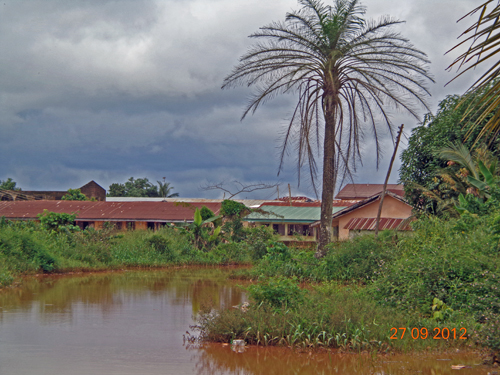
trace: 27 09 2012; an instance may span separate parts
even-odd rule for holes
[[[407,330],[411,333],[409,334],[413,340],[422,339],[432,338],[436,340],[442,339],[446,340],[451,339],[456,339],[467,340],[467,330],[463,327],[458,330],[458,332],[456,328],[449,329],[446,327],[442,328],[436,327],[433,330],[433,335],[429,335],[428,329],[424,327],[419,329],[415,327]],[[394,327],[390,329],[392,333],[390,339],[404,339],[407,329],[406,327],[396,328]]]

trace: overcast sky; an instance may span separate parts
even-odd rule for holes
[[[165,177],[182,197],[218,198],[222,193],[201,191],[199,187],[205,183],[236,180],[246,183],[281,181],[283,191],[290,182],[293,195],[314,195],[306,180],[298,187],[293,154],[287,159],[284,171],[277,177],[279,136],[286,125],[296,98],[292,95],[274,99],[240,123],[240,118],[251,92],[247,87],[221,91],[222,82],[252,42],[246,36],[271,22],[284,20],[286,12],[300,8],[295,0],[119,0],[114,1],[100,0],[2,0],[0,6],[0,181],[12,177],[23,190],[65,190],[79,187],[93,179],[107,190],[112,182],[124,182],[130,177],[146,177],[155,182]],[[455,22],[479,4],[476,0],[364,0],[368,19],[388,15],[407,21],[398,30],[431,59],[430,69],[437,83],[429,86],[433,97],[428,100],[433,111],[447,94],[464,93],[475,77],[470,74],[445,87],[454,74],[444,70],[458,54],[443,54],[457,43],[457,37],[474,19]],[[364,164],[354,177],[357,183],[383,183],[393,147],[387,133],[384,144],[385,155],[377,172],[373,156],[374,147],[368,133],[364,145]],[[395,126],[404,123],[407,135],[419,122],[406,114],[395,114]],[[274,192],[265,191],[248,197],[271,198]],[[391,182],[397,182],[399,159],[392,173]]]

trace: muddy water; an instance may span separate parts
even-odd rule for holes
[[[205,303],[228,309],[246,299],[241,290],[225,280],[225,270],[181,270],[139,272],[137,271],[58,277],[54,276],[27,280],[23,287],[0,293],[0,375],[117,374],[353,374],[485,374],[491,370],[478,365],[477,355],[460,353],[422,356],[403,356],[377,357],[320,353],[308,353],[276,348],[247,348],[244,353],[234,353],[230,347],[218,344],[196,347],[182,341],[193,322],[192,318]],[[461,370],[452,370],[451,366],[459,364],[470,366]]]

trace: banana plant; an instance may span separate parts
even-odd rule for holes
[[[480,172],[478,177],[482,177],[482,180],[472,176],[468,176],[467,179],[470,184],[479,190],[479,191],[486,199],[491,197],[490,191],[492,186],[498,186],[498,179],[495,173],[497,166],[497,161],[492,162],[488,169],[480,159],[478,162],[479,173]]]
[[[208,235],[206,228],[204,225],[212,222],[217,223],[217,221],[222,216],[215,216],[208,218],[210,219],[203,220],[200,209],[196,208],[195,210],[193,223],[189,227],[194,236],[194,243],[198,248],[203,247],[208,243],[214,242],[218,237],[222,228],[219,226],[216,227],[211,235]]]

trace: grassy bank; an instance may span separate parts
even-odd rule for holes
[[[388,232],[377,237],[365,236],[344,242],[331,244],[327,256],[316,260],[312,251],[290,248],[274,240],[266,228],[240,229],[238,236],[229,230],[214,241],[206,241],[204,246],[196,246],[200,241],[189,231],[167,227],[159,231],[133,231],[119,232],[112,229],[79,231],[66,227],[50,230],[34,222],[10,222],[0,219],[0,286],[8,286],[18,277],[25,274],[135,268],[163,267],[175,265],[205,265],[254,264],[253,268],[235,271],[233,277],[259,280],[248,288],[250,306],[244,308],[215,312],[208,306],[199,319],[202,337],[211,341],[229,342],[234,339],[244,339],[251,344],[341,348],[347,350],[374,350],[378,351],[480,346],[500,351],[500,295],[499,220],[493,215],[482,217],[464,215],[458,219],[423,218],[416,221],[413,234],[403,236]]]
[[[244,231],[243,237],[246,241],[226,242],[222,237],[212,244],[209,249],[204,247],[198,248],[193,244],[193,235],[189,231],[166,227],[156,232],[148,231],[131,231],[119,232],[110,228],[98,231],[91,228],[82,231],[66,226],[51,231],[37,223],[30,221],[22,222],[0,220],[0,287],[9,286],[18,276],[46,272],[44,273],[100,270],[142,267],[162,267],[176,265],[209,265],[250,264],[260,250],[265,249],[266,241],[273,236],[263,228]]]
[[[346,286],[335,283],[326,283],[303,290],[295,289],[293,281],[289,284],[283,279],[271,279],[259,284],[259,291],[249,288],[254,302],[248,309],[235,309],[218,312],[204,312],[199,322],[204,339],[217,342],[230,342],[235,339],[244,339],[248,344],[296,346],[307,348],[336,348],[344,350],[385,352],[395,350],[416,350],[458,348],[468,348],[472,346],[471,340],[461,340],[459,335],[465,333],[459,329],[466,326],[470,329],[475,327],[475,322],[465,317],[462,321],[440,322],[413,314],[405,314],[392,308],[381,306],[372,298],[365,288],[354,286]],[[282,298],[289,293],[285,303],[281,304],[266,302],[267,296],[264,297],[262,291],[268,292],[273,291],[275,296],[278,287]],[[436,328],[445,329],[451,330],[451,340],[433,339],[437,332]],[[399,328],[406,327],[405,333]]]
[[[207,312],[200,319],[201,332],[208,340],[223,341],[239,338],[248,342],[271,345],[325,346],[358,350],[367,349],[377,350],[475,346],[486,347],[498,352],[500,348],[500,268],[498,220],[494,215],[482,217],[464,215],[458,219],[421,218],[415,224],[413,234],[398,237],[393,233],[383,233],[378,239],[369,236],[331,245],[327,257],[317,260],[312,252],[289,248],[279,243],[270,243],[266,255],[250,270],[240,271],[238,276],[260,280],[257,285],[249,287],[250,305],[246,311]],[[297,286],[299,282],[308,285],[307,292]],[[400,338],[403,326],[407,329],[404,339]]]

